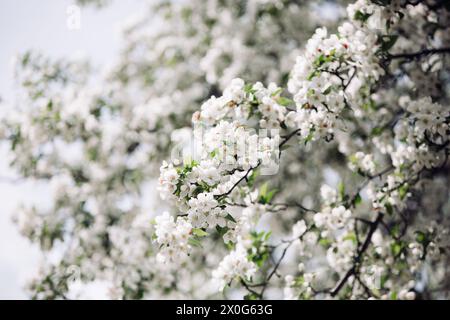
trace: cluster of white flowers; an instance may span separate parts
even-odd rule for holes
[[[295,223],[292,229],[293,238],[295,239],[300,237],[301,236],[305,233],[307,229],[306,222],[303,220],[299,220],[299,221]]]
[[[266,205],[248,203],[248,207],[243,209],[240,216],[236,218],[236,223],[231,222],[227,224],[231,227],[223,236],[224,243],[239,243],[246,248],[252,247],[251,239],[250,235],[253,230],[255,230],[258,223],[260,219],[266,211]]]
[[[387,206],[397,206],[400,208],[404,208],[404,200],[411,195],[408,191],[409,185],[407,181],[405,181],[404,176],[399,174],[391,174],[386,177],[381,186],[376,183],[370,183],[367,189],[367,194],[372,203],[373,208],[378,209],[383,208]]]
[[[317,227],[325,227],[329,230],[333,230],[340,229],[348,225],[348,222],[352,215],[351,211],[347,209],[343,206],[339,206],[334,208],[328,207],[324,208],[319,212],[314,215],[314,222]]]
[[[164,212],[163,214],[156,217],[155,220],[155,228],[156,242],[161,246],[158,254],[157,259],[163,262],[169,261],[172,262],[179,262],[184,260],[188,255],[190,248],[188,241],[192,230],[192,226],[185,218],[179,218],[175,221],[173,217],[168,212]]]
[[[376,170],[376,165],[373,159],[373,155],[364,153],[359,151],[354,154],[350,156],[349,168],[353,171],[362,173],[364,175],[368,175],[370,176],[375,174]]]
[[[327,251],[326,257],[328,262],[332,269],[340,273],[346,272],[350,268],[354,258],[356,246],[355,242],[351,239],[345,234],[343,234],[336,239]]]
[[[221,291],[236,278],[239,278],[243,280],[251,280],[251,277],[256,273],[257,269],[256,265],[252,262],[248,260],[247,255],[248,257],[247,250],[243,246],[237,245],[235,249],[228,254],[220,263],[217,269],[213,271],[212,275],[214,280],[218,285]]]
[[[411,170],[418,171],[424,167],[429,169],[437,166],[442,162],[445,152],[445,145],[450,139],[449,125],[447,120],[450,115],[450,111],[446,108],[437,103],[433,103],[430,97],[426,97],[421,99],[412,101],[406,97],[400,98],[400,104],[407,113],[407,116],[401,119],[394,128],[396,140],[400,143],[395,151],[391,152],[392,162],[394,167],[411,166]],[[437,152],[433,152],[432,148],[437,149]]]
[[[291,275],[287,275],[285,278],[286,287],[285,285],[283,292],[284,294],[284,299],[289,300],[306,299],[310,299],[314,292],[314,290],[312,287],[312,282],[315,276],[313,273],[304,273],[301,266],[299,271],[303,274],[301,276],[295,277]]]
[[[337,202],[338,200],[338,195],[336,189],[333,188],[326,184],[323,184],[320,188],[320,196],[323,203],[323,204],[327,205],[331,205]]]
[[[401,4],[402,0],[392,0],[389,7],[383,7],[369,0],[358,0],[354,3],[352,3],[347,6],[347,13],[350,20],[358,26],[377,32],[381,31],[386,32],[390,25],[397,23],[399,19],[398,12],[402,9]]]
[[[214,95],[201,106],[201,111],[194,113],[193,118],[194,123],[202,122],[211,125],[216,123],[221,120],[226,118],[245,123],[248,118],[256,114],[258,115],[259,121],[261,128],[279,128],[281,124],[285,119],[285,115],[287,111],[285,104],[289,103],[289,100],[281,96],[282,90],[274,83],[269,84],[267,88],[260,82],[250,85],[246,85],[242,79],[237,78],[232,80],[229,86],[224,89],[223,95],[217,98]]]
[[[376,80],[383,74],[383,70],[378,63],[376,53],[379,48],[376,35],[351,23],[347,22],[338,28],[338,34],[328,35],[326,28],[319,28],[308,42],[304,54],[298,57],[289,84],[289,91],[294,95],[294,99],[297,106],[297,113],[288,116],[294,119],[293,124],[301,129],[302,136],[315,140],[321,137],[328,137],[334,133],[336,126],[343,129],[345,125],[340,116],[345,107],[352,108],[350,98],[345,91],[354,78],[363,78],[367,81]]]

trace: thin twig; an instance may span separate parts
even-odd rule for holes
[[[332,297],[336,296],[347,282],[349,278],[357,273],[358,267],[361,261],[363,256],[369,245],[371,241],[373,234],[378,227],[379,223],[383,220],[383,213],[379,212],[377,217],[375,221],[373,221],[371,225],[367,235],[364,242],[360,248],[357,248],[357,254],[354,259],[354,262],[352,266],[346,273],[342,279],[340,280],[336,286],[330,293]]]

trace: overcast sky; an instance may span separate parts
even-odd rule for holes
[[[81,8],[81,28],[77,30],[68,30],[67,25],[67,8],[74,3],[70,0],[0,0],[0,37],[1,41],[0,62],[0,96],[7,106],[13,106],[15,95],[11,61],[15,54],[31,49],[38,50],[52,57],[61,57],[81,54],[86,56],[97,66],[111,63],[117,54],[120,46],[120,25],[129,17],[141,11],[144,7],[145,0],[112,0],[111,4],[105,8],[98,10],[91,8]],[[36,270],[41,257],[38,250],[18,234],[16,227],[11,223],[11,215],[21,202],[35,202],[41,205],[48,205],[47,188],[45,184],[34,182],[17,182],[11,183],[9,179],[15,179],[14,174],[8,167],[8,161],[5,145],[0,145],[0,299],[27,298],[22,288],[24,283]]]

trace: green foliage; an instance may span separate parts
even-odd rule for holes
[[[340,183],[339,181],[338,188],[338,195],[341,200],[343,200],[344,199],[346,195],[345,184],[341,181]]]
[[[356,207],[358,205],[362,202],[362,198],[359,193],[353,198],[353,202],[352,204]]]
[[[271,235],[271,232],[264,232],[266,231],[257,232],[255,231],[251,233],[252,242],[252,246],[249,250],[248,255],[248,259],[253,262],[259,267],[262,267],[265,262],[270,256],[270,252],[268,247],[267,242]]]
[[[373,136],[377,136],[381,135],[384,130],[384,128],[382,127],[374,127],[371,131],[370,135],[373,137]]]
[[[223,237],[229,229],[227,228],[229,227],[224,226],[226,227],[222,227],[218,225],[216,226],[216,230],[221,237]]]
[[[247,183],[250,188],[253,188],[256,178],[259,176],[259,170],[255,169],[257,170],[252,170],[252,172],[248,178],[247,179]]]
[[[259,295],[258,295],[254,293],[250,293],[244,296],[244,300],[258,300],[260,299]]]
[[[307,136],[304,140],[304,142],[305,146],[308,142],[312,141],[312,140],[314,136],[315,129],[313,128],[311,128]]]
[[[401,200],[404,200],[408,192],[409,188],[410,187],[406,184],[405,184],[401,186],[398,191],[399,191],[399,195]]]
[[[263,204],[269,204],[272,199],[278,191],[277,189],[269,190],[268,189],[268,184],[266,181],[261,187],[259,193],[258,203]]]
[[[353,232],[351,232],[347,234],[343,239],[345,240],[349,240],[356,244],[357,242],[357,238],[355,233]]]
[[[321,238],[318,243],[322,246],[326,248],[328,248],[332,242],[330,239],[326,238]]]
[[[199,247],[201,248],[202,246],[200,241],[199,238],[195,237],[192,237],[188,239],[188,243],[193,246],[195,247]]]
[[[356,20],[363,22],[366,22],[371,15],[371,14],[361,12],[360,10],[357,10],[355,13],[353,18]]]
[[[294,101],[288,98],[284,97],[280,97],[276,100],[279,105],[284,106],[289,106],[294,104]]]
[[[193,228],[192,231],[193,234],[198,237],[204,237],[208,236],[208,233],[203,230],[204,229],[198,228]]]
[[[397,257],[400,256],[401,252],[402,254],[406,248],[406,243],[403,241],[399,241],[401,240],[392,242],[390,247],[392,252],[393,256]]]
[[[313,63],[314,70],[308,75],[307,80],[311,80],[315,77],[319,75],[321,71],[320,68],[325,65],[325,64],[336,60],[337,59],[336,54],[336,50],[334,49],[330,51],[330,54],[326,55],[325,54],[321,54],[317,56]]]
[[[393,206],[389,203],[385,203],[385,207],[387,211],[387,212],[389,215],[393,215],[394,211]]]

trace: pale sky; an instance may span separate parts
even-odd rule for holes
[[[15,94],[12,69],[12,57],[16,54],[31,49],[40,51],[52,57],[63,57],[82,54],[89,58],[97,68],[112,63],[118,52],[121,43],[119,31],[122,23],[135,14],[141,12],[145,5],[145,1],[139,0],[112,0],[110,5],[100,10],[89,8],[81,8],[81,28],[77,30],[69,30],[66,23],[68,16],[65,10],[75,2],[71,0],[0,0],[0,37],[1,41],[0,58],[0,96],[7,106],[13,107]],[[11,221],[11,216],[15,209],[23,202],[48,205],[47,192],[47,185],[35,182],[17,182],[11,183],[10,180],[16,178],[14,174],[8,167],[8,160],[5,145],[0,145],[0,299],[23,299],[28,298],[22,288],[25,281],[36,271],[41,257],[37,248],[32,246],[28,241],[20,236],[15,226]]]

